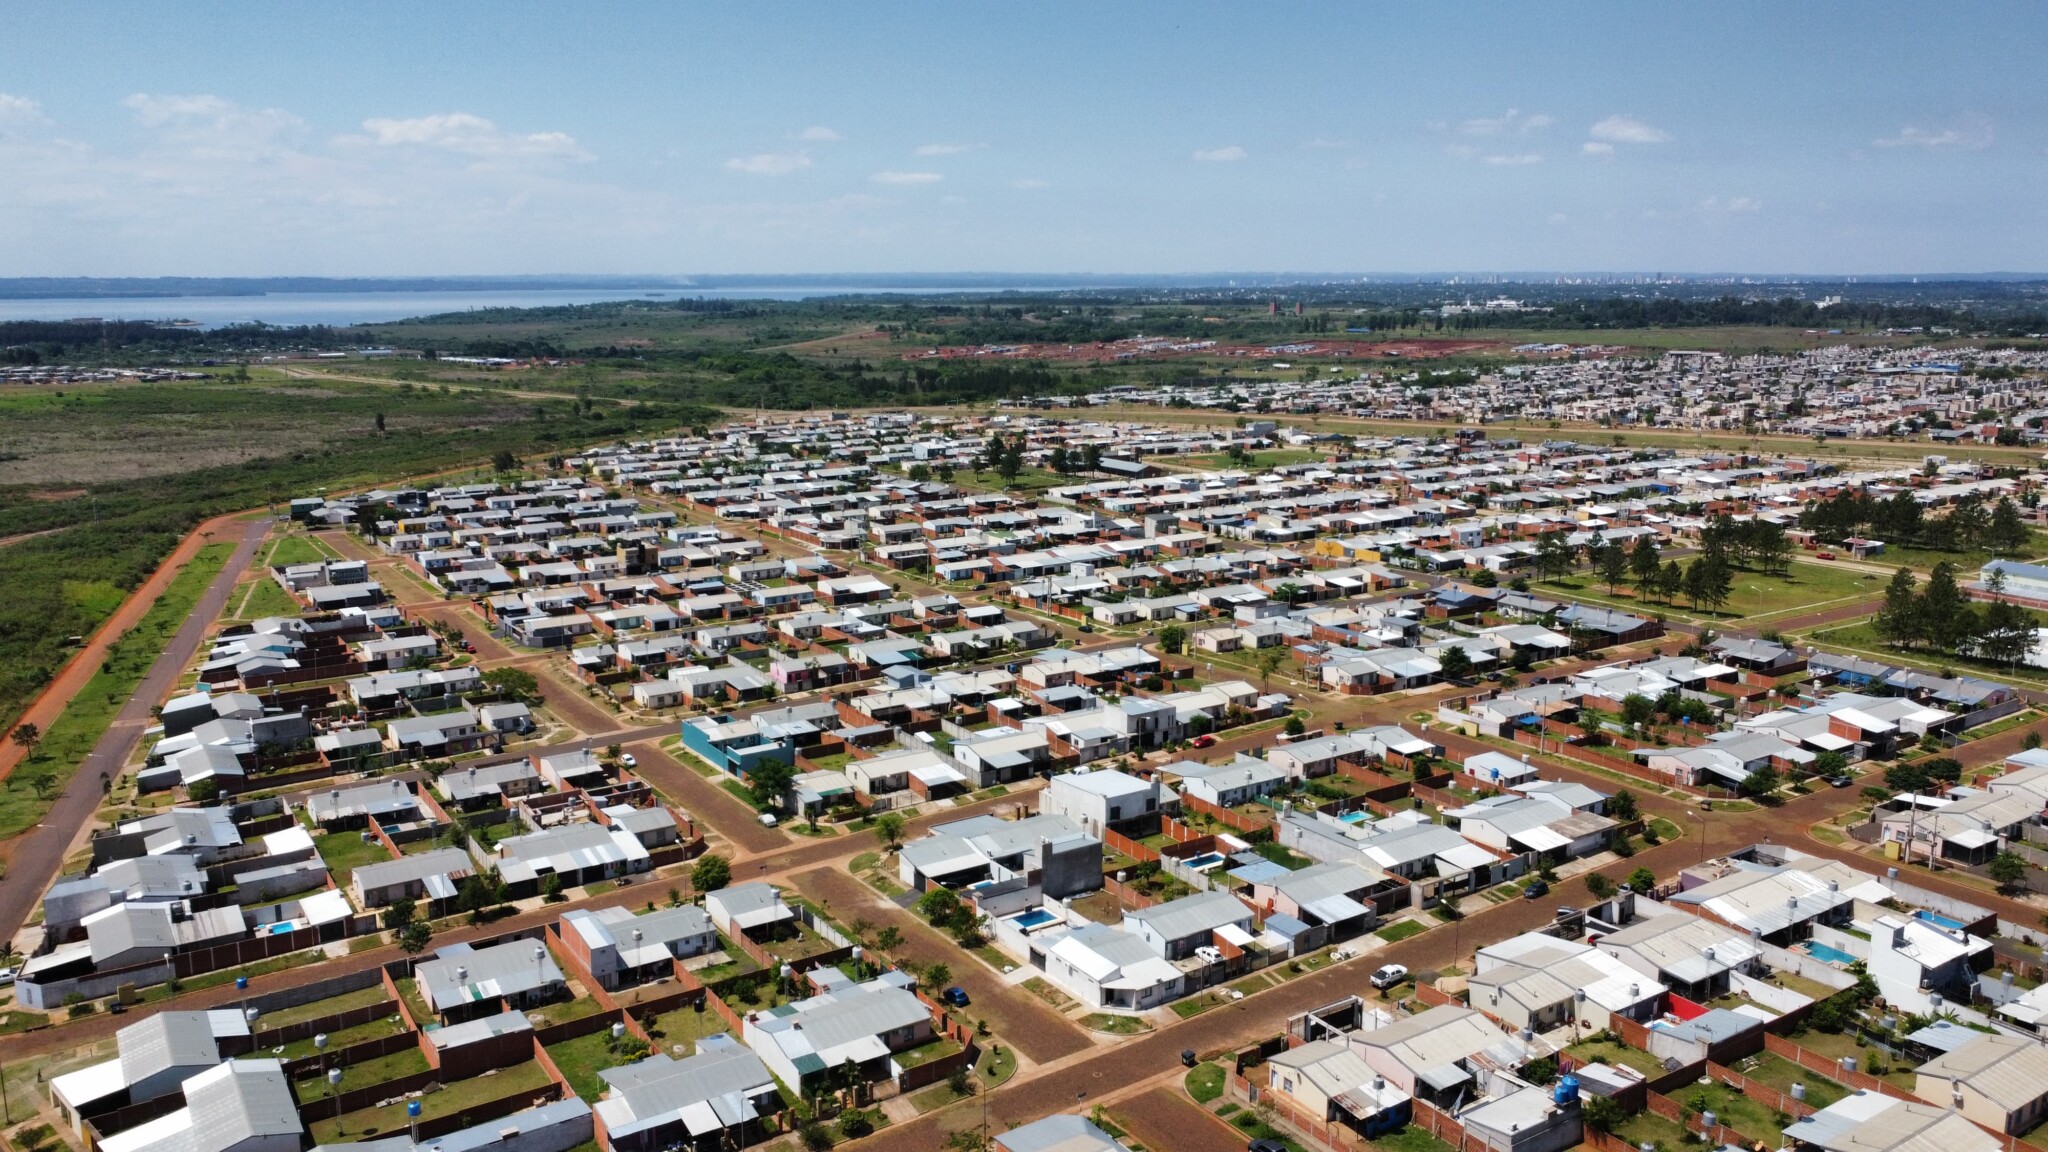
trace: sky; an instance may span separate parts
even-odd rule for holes
[[[0,243],[0,276],[616,274],[859,272],[1928,273],[2048,271],[2048,13],[2035,4],[1464,3],[1439,5],[1120,3],[810,5],[627,3],[74,4],[9,0],[0,13]]]

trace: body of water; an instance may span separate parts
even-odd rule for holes
[[[485,309],[551,307],[625,300],[666,301],[688,298],[785,301],[844,295],[936,295],[946,291],[926,288],[761,287],[685,289],[670,287],[418,292],[278,293],[250,296],[109,297],[24,299],[0,298],[0,321],[21,320],[55,321],[82,318],[159,321],[182,320],[209,327],[258,322],[281,326],[321,325],[340,326],[393,321],[420,316]],[[976,288],[977,295],[1005,290],[1000,288]]]

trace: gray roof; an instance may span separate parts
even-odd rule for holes
[[[543,945],[524,939],[466,951],[444,950],[443,957],[417,967],[415,975],[437,1012],[455,1005],[502,996],[509,996],[563,982],[563,975]]]
[[[191,1122],[180,1138],[152,1144],[152,1152],[224,1152],[245,1141],[266,1136],[299,1135],[303,1130],[296,1103],[279,1061],[270,1059],[229,1061],[185,1081],[184,1089]]]
[[[459,872],[469,873],[475,871],[475,865],[468,853],[460,849],[446,848],[402,857],[396,860],[360,866],[353,870],[352,882],[363,891],[413,880]]]
[[[1245,904],[1227,893],[1210,891],[1198,893],[1136,911],[1126,911],[1124,918],[1126,922],[1136,921],[1147,925],[1164,939],[1175,940],[1222,926],[1252,919],[1254,913]]]
[[[610,1092],[596,1107],[613,1137],[673,1121],[682,1123],[693,1135],[737,1125],[758,1115],[750,1100],[775,1090],[775,1081],[765,1065],[753,1051],[722,1035],[700,1040],[698,1053],[680,1061],[661,1053],[627,1066],[600,1070],[599,1075]]]
[[[1082,1116],[1061,1114],[1049,1116],[996,1135],[995,1140],[998,1146],[1006,1152],[1115,1152],[1125,1147],[1106,1132]]]
[[[250,1031],[240,1010],[201,1011],[166,1011],[120,1029],[116,1035],[123,1080],[132,1086],[167,1069],[182,1067],[196,1070],[213,1066],[221,1060],[217,1036],[248,1036]]]

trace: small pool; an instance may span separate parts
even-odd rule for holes
[[[1209,852],[1188,859],[1183,862],[1188,868],[1198,871],[1204,871],[1217,867],[1227,859],[1221,854],[1214,852]]]
[[[1044,909],[1036,909],[1013,917],[1013,921],[1019,928],[1028,929],[1038,927],[1054,921],[1059,918],[1049,911]]]
[[[1842,950],[1821,943],[1809,941],[1805,946],[1805,951],[1815,958],[1831,964],[1846,966],[1857,961],[1857,957]]]
[[[294,926],[288,922],[280,922],[268,926],[268,930],[269,934],[286,934],[294,931]]]
[[[1916,918],[1928,923],[1955,931],[1961,931],[1965,929],[1965,925],[1960,921],[1926,910],[1918,910],[1913,913]]]
[[[1361,810],[1342,814],[1338,817],[1342,822],[1351,825],[1361,825],[1367,822],[1370,818],[1367,812]]]

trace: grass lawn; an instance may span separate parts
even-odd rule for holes
[[[1218,1006],[1220,1001],[1206,995],[1186,997],[1173,1002],[1171,1006],[1176,1014],[1183,1019],[1187,1019]]]
[[[983,1050],[982,1056],[975,1066],[975,1071],[985,1089],[993,1088],[1007,1081],[1016,1072],[1017,1060],[1013,1050],[998,1044],[992,1044]]]
[[[947,1037],[939,1037],[916,1048],[894,1053],[893,1060],[904,1069],[912,1069],[961,1051],[961,1044]]]
[[[353,870],[357,867],[388,861],[393,858],[378,840],[363,840],[357,831],[345,831],[320,835],[316,840],[317,848],[322,859],[329,867],[337,886],[346,887]]]
[[[1081,1017],[1079,1023],[1092,1030],[1121,1035],[1133,1035],[1153,1031],[1152,1026],[1146,1021],[1138,1017],[1105,1013],[1096,1013]]]
[[[346,1091],[377,1084],[425,1071],[430,1067],[424,1054],[418,1048],[411,1048],[349,1066],[344,1071],[342,1090]],[[315,1065],[298,1078],[301,1096],[327,1094],[323,1073]]]
[[[230,543],[204,545],[170,582],[163,594],[135,627],[110,648],[107,658],[55,721],[47,726],[33,758],[17,766],[0,789],[0,838],[16,836],[41,820],[52,801],[40,798],[31,781],[46,775],[51,782],[45,794],[53,798],[91,751],[154,661],[235,549]]]
[[[1773,1109],[1717,1083],[1701,1086],[1686,1087],[1673,1095],[1680,1104],[1697,1112],[1713,1111],[1721,1123],[1739,1131],[1752,1140],[1763,1142],[1765,1147],[1773,1146],[1781,1137],[1781,1128]]]
[[[1045,469],[1027,467],[1021,470],[1012,481],[1005,482],[996,471],[979,472],[963,468],[956,471],[952,482],[955,486],[972,491],[1009,491],[1040,492],[1058,487],[1089,483],[1100,479],[1100,477],[1084,473],[1061,475]]]
[[[602,1070],[634,1062],[639,1056],[613,1049],[609,1028],[547,1047],[548,1054],[567,1079],[577,1095],[587,1102],[598,1100],[606,1088],[599,1074]]]
[[[268,556],[264,563],[269,566],[277,566],[314,563],[333,557],[335,553],[322,542],[306,535],[288,534],[280,537],[271,544]]]
[[[880,852],[862,852],[851,859],[847,865],[848,871],[856,875],[863,873],[875,868],[880,864],[881,858]]]
[[[1648,613],[1661,612],[1669,617],[1691,619],[1755,619],[1810,610],[1821,605],[1881,595],[1885,578],[1871,573],[1795,561],[1784,576],[1742,569],[1735,570],[1729,600],[1717,610],[1695,612],[1683,597],[1669,604],[1637,598],[1626,585],[1614,595],[1591,573],[1578,573],[1564,579],[1542,581],[1536,586],[1568,593],[1573,598]]]
[[[667,1051],[679,1044],[684,1048],[683,1056],[694,1052],[696,1042],[702,1038],[725,1032],[723,1019],[708,1007],[700,1013],[687,1005],[661,1014],[648,1023],[648,1030],[662,1050]]]
[[[1658,1116],[1645,1110],[1631,1117],[1614,1129],[1612,1134],[1640,1147],[1647,1144],[1663,1149],[1676,1149],[1689,1142],[1690,1134],[1675,1121]]]
[[[1826,1108],[1849,1094],[1849,1090],[1837,1082],[1805,1069],[1775,1054],[1765,1053],[1735,1063],[1734,1070],[1751,1079],[1790,1095],[1790,1085],[1797,1083],[1805,1084],[1805,1102],[1817,1109]]]
[[[1916,1086],[1915,1064],[1910,1061],[1891,1061],[1879,1051],[1860,1046],[1851,1033],[1828,1033],[1812,1029],[1797,1037],[1794,1043],[1830,1061],[1838,1061],[1844,1056],[1856,1058],[1858,1070],[1870,1072],[1872,1060],[1880,1061],[1886,1069],[1879,1077],[1910,1093]]]
[[[388,1036],[404,1031],[403,1021],[397,1020],[395,1010],[393,1015],[327,1034],[329,1052],[336,1052],[355,1044]],[[280,1059],[289,1060],[314,1055],[320,1052],[311,1036],[282,1046],[284,1051],[276,1056]],[[269,1046],[263,1046],[262,1055],[270,1056]]]
[[[1265,1122],[1255,1112],[1239,1112],[1227,1121],[1251,1139],[1277,1140],[1290,1152],[1304,1152],[1302,1145],[1283,1131]]]
[[[1038,997],[1057,1010],[1062,1010],[1074,1004],[1074,1000],[1057,987],[1041,977],[1033,977],[1023,982],[1022,986],[1025,990]]]
[[[1398,942],[1423,932],[1427,926],[1418,921],[1410,919],[1403,919],[1376,930],[1375,935],[1390,943]]]
[[[269,616],[298,616],[304,609],[281,586],[267,576],[257,576],[238,597],[231,598],[229,609],[231,618],[239,620],[254,620]]]
[[[545,1005],[527,1014],[543,1018],[548,1024],[559,1024],[597,1014],[606,1010],[592,997],[587,995]]]
[[[1227,1071],[1223,1066],[1213,1063],[1202,1063],[1189,1071],[1184,1078],[1185,1087],[1196,1102],[1205,1105],[1222,1096],[1225,1090]]]
[[[355,1009],[386,1002],[389,998],[384,986],[380,983],[360,990],[313,1001],[262,1015],[259,1022],[262,1029],[280,1028],[297,1022],[317,1019]]]
[[[1327,458],[1328,453],[1309,449],[1273,449],[1253,452],[1250,466],[1243,465],[1220,453],[1196,455],[1159,457],[1153,458],[1165,464],[1181,464],[1209,470],[1227,470],[1249,468],[1254,470],[1267,469],[1286,465],[1321,462]]]
[[[528,1062],[443,1086],[442,1090],[420,1098],[422,1120],[459,1114],[470,1106],[521,1093],[537,1093],[551,1082],[537,1062]],[[316,1122],[310,1128],[315,1143],[325,1144],[402,1132],[408,1124],[406,1105],[402,1102],[385,1107],[364,1109],[339,1117]]]
[[[0,1014],[0,1035],[18,1033],[48,1023],[49,1017],[35,1012],[12,1010]]]
[[[1908,651],[1891,647],[1875,629],[1872,617],[1864,618],[1802,633],[1800,639],[1827,648],[1843,651],[1896,665],[1927,671],[1953,670],[2008,682],[2048,683],[2048,672],[2024,666],[2008,666],[1932,651]],[[2048,616],[2035,611],[2036,624],[2048,625]]]
[[[853,759],[850,754],[843,752],[814,757],[807,757],[815,766],[816,770],[838,771],[843,769]]]
[[[1097,891],[1085,897],[1075,899],[1070,906],[1091,921],[1102,924],[1120,924],[1123,916],[1123,906],[1115,896],[1105,891]],[[1106,867],[1104,873],[1114,875]]]
[[[1425,1131],[1411,1125],[1389,1134],[1385,1134],[1374,1139],[1373,1146],[1387,1152],[1450,1152],[1452,1146]]]
[[[955,1093],[948,1082],[943,1081],[937,1084],[913,1094],[910,1099],[913,1106],[920,1115],[974,1096],[972,1084],[966,1093]]]
[[[1661,1076],[1664,1071],[1661,1062],[1648,1053],[1613,1041],[1583,1041],[1569,1046],[1566,1051],[1580,1060],[1590,1062],[1604,1062],[1612,1065],[1629,1067],[1649,1077]]]

